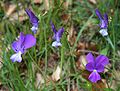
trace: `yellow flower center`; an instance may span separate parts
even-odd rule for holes
[[[93,72],[97,72],[98,71],[94,69]]]

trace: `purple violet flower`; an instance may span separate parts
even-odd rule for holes
[[[50,25],[51,23],[51,27],[54,33],[53,38],[55,40],[52,44],[52,46],[56,47],[61,46],[63,45],[61,43],[60,40],[64,31],[64,28],[63,27],[61,28],[57,31],[53,23],[52,22],[51,20]]]
[[[88,62],[86,66],[86,69],[91,72],[93,72],[89,75],[88,79],[92,82],[95,83],[99,80],[101,79],[100,74],[98,74],[104,71],[104,67],[108,64],[109,64],[109,60],[106,56],[102,55],[100,55],[95,58],[94,57],[92,54],[93,53],[88,53],[86,57],[87,62]]]
[[[98,17],[100,21],[100,25],[99,23],[100,29],[101,27],[100,34],[103,36],[107,36],[108,34],[107,30],[108,26],[108,16],[105,12],[104,17],[102,16],[98,9],[96,9],[95,12]]]
[[[22,61],[22,57],[21,56],[26,50],[26,49],[30,48],[36,44],[36,38],[31,34],[24,35],[21,31],[20,36],[18,40],[13,42],[12,45],[11,44],[13,51],[14,49],[15,54],[14,54],[9,58],[13,61],[11,62],[17,62],[15,61],[20,62]]]
[[[30,19],[30,21],[32,24],[32,28],[31,29],[34,33],[35,35],[38,29],[39,20],[35,15],[30,9],[27,9],[25,10]]]

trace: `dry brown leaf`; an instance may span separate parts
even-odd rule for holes
[[[61,16],[61,17],[65,24],[66,23],[67,23],[70,17],[70,15],[63,13]]]
[[[89,2],[93,4],[97,4],[96,0],[89,0]]]
[[[41,87],[39,86],[45,82],[41,74],[39,73],[36,74],[36,80],[35,85],[38,89],[39,88]]]
[[[53,82],[54,81],[58,81],[60,79],[61,69],[58,65],[57,68],[55,71],[54,73],[53,71],[52,77]]]
[[[77,48],[80,49],[85,49],[86,47],[86,43],[84,42],[79,42]]]
[[[57,66],[58,61],[59,57],[57,53],[51,53],[48,59],[48,67],[53,69],[53,68]]]
[[[19,11],[12,14],[12,16],[11,14],[9,18],[11,21],[18,20],[21,22],[29,18],[24,14],[26,14],[24,9],[20,10]]]
[[[97,46],[94,42],[90,42],[90,44],[86,45],[88,49],[93,51],[97,51]]]
[[[52,0],[44,0],[44,2],[45,10],[49,10],[50,8],[51,5],[52,7]]]
[[[77,87],[72,90],[73,91],[79,91]]]
[[[96,83],[92,83],[92,91],[104,91],[104,88],[106,88],[106,83],[101,80],[100,80]]]
[[[39,4],[43,2],[43,0],[35,0],[33,1],[35,4]]]
[[[69,4],[70,3],[66,1],[66,2],[63,3],[65,9],[68,9]]]
[[[81,70],[85,70],[85,67],[87,63],[86,58],[86,56],[85,55],[81,55],[78,59],[76,63],[77,68]]]
[[[117,87],[120,83],[120,70],[114,70],[114,74],[115,80],[112,81],[112,85],[111,86],[112,89],[116,89]]]
[[[46,78],[46,86],[48,86],[52,81],[53,85],[54,83],[52,79],[52,77],[47,75]]]
[[[46,9],[49,10],[49,0],[44,0],[45,2]]]
[[[95,51],[96,53],[97,49],[97,45],[96,44],[92,42],[88,43],[89,42],[81,42],[83,41],[79,42],[77,46],[77,50],[88,50]]]
[[[61,1],[61,3],[64,1],[63,5],[64,7],[64,9],[68,9],[69,6],[72,5],[72,1],[70,0],[65,0],[67,1],[62,0]]]
[[[86,70],[81,74],[83,78],[89,81],[88,78],[90,74],[90,72]]]
[[[116,70],[116,72],[114,69],[114,73],[116,80],[120,80],[120,70]]]
[[[9,87],[2,85],[0,85],[0,91],[9,91]],[[15,91],[13,89],[10,91]]]
[[[71,45],[73,45],[76,39],[76,35],[75,37],[76,32],[72,23],[70,30],[67,32],[69,33],[67,37],[68,40]]]
[[[77,50],[76,48],[75,54],[77,57],[78,59],[79,57],[79,56],[90,52],[94,54],[99,55],[99,53],[97,51],[97,45],[96,44],[91,42],[92,43],[84,42],[79,42],[77,46]]]
[[[15,10],[16,9],[16,5],[15,4],[11,4],[10,6],[9,4],[9,7],[6,13],[6,15],[7,17],[11,15]]]
[[[71,83],[72,87],[71,85],[71,91],[78,91],[78,88],[75,82],[75,80],[72,80],[72,85]]]

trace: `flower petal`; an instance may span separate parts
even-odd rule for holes
[[[102,64],[98,64],[97,66],[96,64],[95,70],[96,68],[97,72],[103,72],[104,70],[104,66]]]
[[[107,28],[107,24],[106,24],[105,20],[101,20],[100,24],[100,28]]]
[[[101,29],[99,32],[103,37],[108,36],[107,28],[105,29]]]
[[[13,62],[17,62],[15,61],[20,62],[22,61],[22,59],[21,54],[23,54],[19,51],[18,53],[12,55],[10,58],[12,61]]]
[[[27,9],[25,10],[30,19],[30,22],[33,24],[31,25],[38,26],[38,22],[39,20],[35,15],[30,9]]]
[[[101,79],[101,78],[98,72],[94,72],[94,70],[89,76],[89,78],[88,78],[91,82],[95,83],[99,80]]]
[[[32,28],[31,29],[34,34],[36,34],[38,29],[38,26],[32,26]]]
[[[101,64],[104,66],[107,66],[105,65],[109,64],[109,60],[106,56],[102,55],[98,55],[100,56],[97,56],[96,60],[95,58],[96,65]]]
[[[93,62],[91,62],[86,65],[86,69],[89,71],[93,71],[95,68],[95,67]]]
[[[61,46],[63,45],[59,42],[58,41],[54,41],[52,44],[52,46],[56,47]]]
[[[97,9],[96,8],[95,12],[99,19],[102,20],[103,20],[102,16],[99,10]]]
[[[54,24],[51,22],[53,21],[50,22],[51,26],[52,29],[55,34],[57,33],[57,31]]]
[[[105,22],[108,26],[108,16],[105,12],[104,17]]]
[[[11,46],[13,47],[11,48],[15,51],[13,52],[17,52],[21,49],[21,45],[19,41],[14,41]]]
[[[20,35],[19,40],[21,44],[24,42],[25,35],[21,32],[20,31]]]
[[[13,52],[18,52],[19,51],[23,52],[22,45],[22,44],[24,41],[24,37],[25,37],[23,33],[21,31],[19,39],[17,40],[19,41],[14,41],[12,44],[12,49],[15,51]]]
[[[28,34],[25,36],[24,45],[23,43],[24,49],[26,49],[30,48],[36,44],[36,39],[32,34]]]
[[[60,28],[57,33],[56,36],[56,41],[60,41],[61,38],[63,34],[64,30],[64,28]]]
[[[94,60],[94,55],[93,57],[92,53],[88,53],[86,57],[87,62],[89,63],[90,62],[94,62],[92,63],[96,62]]]

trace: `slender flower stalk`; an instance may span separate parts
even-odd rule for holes
[[[87,62],[88,62],[86,66],[86,69],[91,72],[91,73],[88,78],[91,82],[95,83],[99,80],[101,79],[100,74],[98,74],[104,71],[104,67],[108,64],[109,64],[109,60],[106,56],[102,55],[100,55],[95,58],[94,57],[91,53],[88,53],[86,57]]]
[[[51,27],[54,33],[53,38],[55,40],[52,44],[52,46],[56,47],[61,46],[63,45],[61,43],[60,40],[63,34],[64,30],[63,26],[62,28],[61,28],[57,31],[53,23],[52,22],[51,20],[50,25],[51,23]]]
[[[38,29],[39,20],[35,15],[30,9],[27,9],[25,10],[30,19],[31,25],[32,23],[32,28],[31,29],[34,34],[36,34]]]
[[[9,58],[13,61],[11,62],[17,62],[15,61],[20,62],[22,61],[22,57],[21,56],[26,50],[27,49],[31,48],[32,47],[36,44],[36,38],[31,34],[24,35],[21,31],[20,36],[18,40],[13,42],[11,46],[12,46],[13,51],[14,49],[15,54],[14,54]]]

